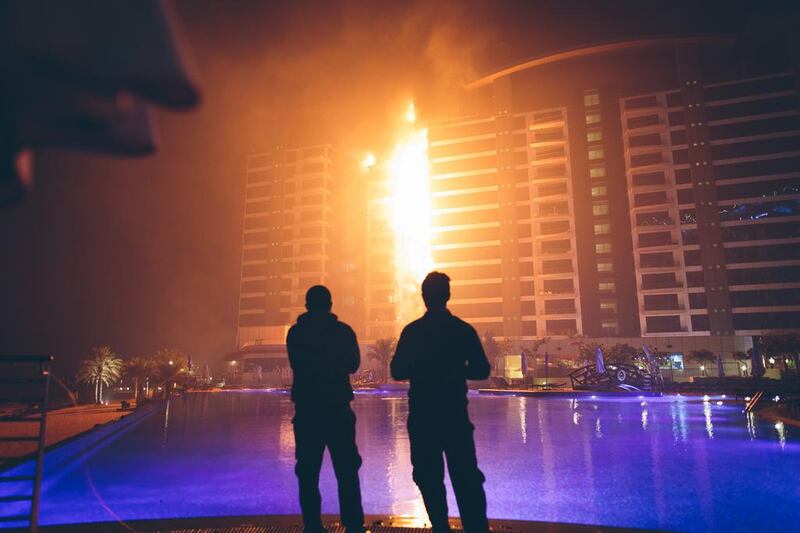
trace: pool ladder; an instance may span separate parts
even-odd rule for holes
[[[0,504],[30,502],[29,512],[25,514],[0,515],[0,523],[27,522],[31,532],[37,531],[44,455],[46,424],[49,397],[50,371],[52,356],[32,356],[0,356],[0,407],[9,406],[16,406],[12,412],[0,415],[0,427],[10,424],[31,430],[29,435],[5,435],[0,431]],[[9,467],[23,458],[33,458],[34,466],[32,474],[22,475],[9,475]],[[8,445],[35,441],[37,447],[31,455],[9,454]],[[5,490],[11,484],[23,485],[30,484],[30,492],[20,493],[16,490]]]

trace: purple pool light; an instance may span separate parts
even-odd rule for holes
[[[778,531],[800,522],[800,430],[747,417],[740,406],[692,397],[544,399],[517,397],[471,396],[470,401],[480,465],[486,475],[490,517],[497,518],[598,524],[686,531]],[[79,440],[47,457],[41,517],[43,525],[110,520],[298,513],[291,418],[293,409],[287,395],[264,391],[190,394],[137,419],[133,418]],[[359,394],[353,404],[358,417],[358,443],[365,461],[361,474],[366,513],[425,517],[423,505],[412,481],[406,427],[407,403],[402,393]],[[336,484],[327,458],[321,481],[324,513],[337,513]],[[457,514],[451,491],[450,511]]]

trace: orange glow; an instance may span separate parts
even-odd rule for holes
[[[372,152],[368,152],[365,156],[361,163],[362,169],[366,170],[375,165],[377,161],[375,156]]]
[[[388,161],[387,170],[391,193],[392,222],[395,235],[396,316],[401,325],[419,316],[422,309],[419,288],[421,282],[432,267],[431,243],[432,231],[427,129],[416,127],[416,111],[412,101],[404,114],[405,125],[400,128],[396,144]]]

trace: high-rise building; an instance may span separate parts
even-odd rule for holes
[[[645,335],[759,335],[800,327],[800,114],[797,71],[719,81],[705,80],[699,62],[688,57],[677,86],[672,90],[633,96],[621,99],[629,197],[641,328]]]
[[[366,183],[366,225],[363,243],[366,247],[364,259],[366,291],[365,308],[365,333],[367,339],[375,339],[396,337],[398,333],[398,313],[395,247],[395,238],[392,222],[391,186],[385,175],[385,170],[381,165],[365,169]]]
[[[240,348],[248,344],[258,344],[260,340],[278,338],[273,328],[287,328],[304,309],[304,295],[309,286],[327,283],[330,269],[332,172],[331,147],[326,144],[292,149],[279,148],[272,152],[248,157],[247,162],[239,314],[238,343]]]
[[[780,61],[744,65],[729,36],[625,40],[535,57],[467,84],[470,115],[432,124],[430,150],[434,215],[434,263],[453,277],[453,310],[483,330],[512,339],[579,334],[590,337],[687,336],[741,337],[797,329],[800,316],[800,273],[794,216],[800,215],[800,170],[797,147],[800,142],[797,70],[775,70]]]

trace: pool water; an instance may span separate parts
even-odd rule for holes
[[[741,405],[694,397],[569,399],[472,395],[469,399],[480,465],[485,474],[490,518],[598,524],[685,531],[784,531],[800,526],[800,428],[772,424],[744,415]],[[290,401],[285,393],[262,391],[187,394],[96,443],[87,437],[78,452],[65,459],[54,452],[46,464],[41,513],[42,524],[136,519],[265,514],[298,514]],[[358,420],[358,443],[364,462],[361,473],[365,513],[426,517],[422,501],[412,480],[406,429],[407,401],[401,393],[358,394],[353,404]],[[336,485],[327,456],[321,481],[324,513],[337,514]],[[449,495],[450,515],[458,515],[451,490]]]

